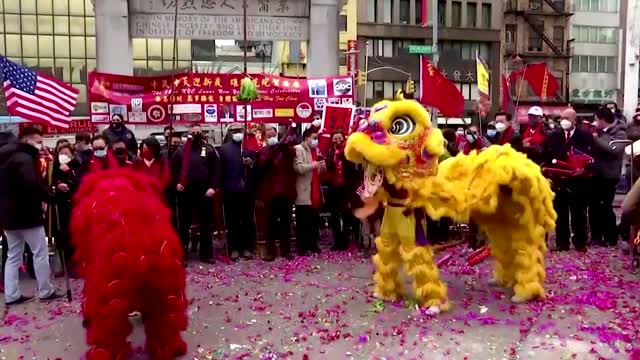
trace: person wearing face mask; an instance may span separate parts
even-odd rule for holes
[[[286,141],[290,134],[291,130],[296,128],[289,128],[289,132],[283,134],[283,140],[278,142],[278,133],[274,126],[268,125],[265,130],[266,144],[260,151],[255,169],[257,189],[256,194],[256,220],[260,225],[260,233],[265,234],[266,254],[264,261],[274,261],[277,255],[276,240],[280,243],[280,255],[289,260],[293,258],[290,247],[292,213],[291,213],[296,194],[295,188],[296,180],[295,174],[292,170],[295,154],[291,142]]]
[[[491,145],[479,132],[477,126],[471,124],[466,131],[465,135],[465,139],[460,143],[459,149],[463,154],[468,155],[473,150],[480,151],[485,148]]]
[[[118,167],[119,166],[118,162],[112,153],[108,149],[108,145],[107,140],[104,136],[100,135],[95,135],[91,142],[92,146],[92,157],[89,162],[87,172],[89,173],[93,173]]]
[[[169,186],[170,176],[169,166],[166,160],[161,154],[161,146],[158,140],[154,137],[148,137],[142,141],[141,148],[141,156],[134,162],[133,167],[137,170],[159,181],[164,194]]]
[[[110,148],[113,155],[117,161],[119,167],[133,167],[133,162],[129,160],[130,158],[130,152],[128,152],[125,142],[121,140],[117,140],[113,143],[110,143]]]
[[[44,218],[43,203],[52,200],[51,192],[42,184],[40,175],[37,170],[39,166],[39,154],[42,147],[42,133],[39,128],[31,126],[21,130],[18,142],[13,142],[0,147],[0,217],[0,226],[4,231],[7,241],[8,253],[4,271],[5,297],[5,303],[8,307],[24,303],[34,298],[22,295],[19,285],[19,269],[23,262],[25,244],[28,244],[33,254],[35,272],[38,288],[36,295],[42,301],[53,300],[64,296],[64,294],[56,291],[50,279],[50,268],[47,243],[44,226]]]
[[[221,179],[224,202],[224,211],[228,245],[231,249],[231,259],[235,261],[241,256],[246,259],[252,258],[252,253],[255,242],[256,234],[254,216],[254,209],[255,203],[250,175],[253,165],[253,157],[247,149],[242,147],[245,137],[243,125],[239,122],[230,125],[227,131],[226,141],[221,147],[220,157],[221,163]]]
[[[635,142],[636,141],[640,140],[640,108],[638,108],[632,118],[632,122],[628,123],[627,126],[626,131],[628,139]]]
[[[349,244],[349,238],[353,241],[358,241],[360,221],[353,214],[353,207],[352,194],[355,194],[358,187],[360,185],[358,180],[363,178],[357,172],[355,164],[347,160],[344,154],[345,136],[340,130],[331,134],[332,146],[328,151],[326,164],[329,182],[327,194],[327,204],[331,214],[330,222],[332,230],[334,242],[332,249],[334,251],[343,251],[348,250]]]
[[[622,126],[615,118],[614,114],[606,107],[601,107],[596,111],[595,118],[594,144],[592,154],[594,158],[592,188],[598,190],[591,193],[589,208],[589,223],[591,227],[591,241],[602,246],[613,246],[617,245],[618,234],[616,226],[616,217],[612,206],[616,191],[616,186],[620,179],[625,145],[610,146],[610,142],[614,140],[626,140],[627,136]]]
[[[135,135],[132,131],[125,126],[124,121],[124,117],[120,114],[114,114],[111,119],[111,122],[108,128],[103,131],[102,135],[107,139],[108,143],[112,145],[118,142],[123,142],[128,153],[128,158],[133,159],[138,150],[138,144],[136,140]]]
[[[185,258],[188,254],[188,247],[190,240],[190,230],[194,214],[200,227],[199,248],[200,261],[211,264],[216,262],[213,256],[212,237],[213,207],[213,199],[219,188],[220,180],[220,158],[214,147],[208,144],[202,134],[202,130],[199,124],[192,124],[189,129],[190,138],[185,145],[176,151],[171,158],[171,187],[175,187],[178,193],[180,234],[185,250]]]
[[[294,147],[295,152],[294,167],[297,174],[296,185],[296,239],[298,254],[302,256],[308,256],[310,252],[315,253],[319,253],[318,243],[320,226],[320,219],[319,212],[323,204],[323,198],[320,180],[320,173],[326,170],[326,165],[324,160],[319,160],[319,155],[317,154],[318,138],[318,133],[313,126],[303,132],[302,139],[302,143]]]
[[[73,162],[77,168],[75,170],[79,181],[88,170],[88,166],[91,160],[93,153],[91,146],[91,135],[88,133],[78,133],[75,137],[75,142],[74,147],[75,153],[74,157]]]
[[[528,111],[528,124],[522,129],[520,134],[522,141],[523,151],[527,156],[530,159],[538,164],[542,164],[543,158],[544,144],[546,139],[547,133],[546,125],[543,119],[545,116],[543,110],[538,106],[532,106]]]
[[[495,124],[491,123],[487,125],[486,132],[486,138],[492,145],[497,144],[498,136],[498,132],[496,128]]]
[[[64,253],[66,269],[72,277],[76,276],[72,262],[74,250],[73,246],[71,245],[69,229],[71,219],[72,203],[73,197],[78,186],[79,180],[77,174],[79,166],[74,158],[73,150],[70,144],[59,146],[57,151],[58,155],[53,164],[53,185],[55,192],[55,203],[54,214],[55,218],[54,236],[56,240],[56,246]]]
[[[510,144],[514,135],[514,131],[512,127],[512,117],[510,113],[504,112],[497,112],[494,118],[495,124],[495,128],[497,132],[495,138],[495,143],[501,145]]]
[[[586,252],[586,247],[588,235],[587,220],[587,206],[589,179],[587,175],[588,169],[577,169],[571,176],[557,176],[551,175],[553,189],[556,195],[554,199],[554,208],[558,216],[556,222],[556,251],[569,251],[571,241],[578,252]],[[593,151],[594,141],[591,134],[577,127],[576,112],[570,108],[561,112],[560,127],[549,133],[544,148],[544,159],[547,164],[552,164],[556,159],[566,163],[572,163],[573,156],[580,153],[589,155]]]

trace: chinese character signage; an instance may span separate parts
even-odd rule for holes
[[[616,101],[615,100],[617,94],[617,90],[613,89],[573,89],[570,93],[570,101],[589,103],[603,103],[612,101]]]
[[[177,33],[177,38],[202,39],[206,40],[215,39],[227,39],[242,40],[244,36],[243,7],[243,0],[131,0],[130,5],[130,29],[132,37],[153,38],[174,38],[175,15],[176,5],[178,10]],[[247,2],[247,39],[251,41],[298,40],[309,40],[309,10],[310,4],[308,0],[252,0]]]
[[[347,51],[346,62],[347,74],[353,77],[357,76],[358,68],[358,44],[356,40],[348,40],[347,45]]]
[[[352,78],[347,76],[313,79],[297,79],[280,77],[266,74],[250,74],[260,93],[260,98],[246,106],[236,99],[243,74],[210,74],[188,73],[150,77],[136,77],[90,72],[88,80],[88,91],[91,119],[93,123],[107,123],[113,114],[120,113],[128,124],[165,124],[170,122],[170,116],[177,122],[221,123],[247,120],[257,122],[311,122],[315,113],[319,114],[324,108],[325,104],[352,105],[354,100],[354,88]]]

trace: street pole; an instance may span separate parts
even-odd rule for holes
[[[243,58],[243,65],[244,77],[248,77],[248,66],[247,62],[248,58],[247,51],[248,43],[247,45],[248,40],[247,31],[247,0],[243,0],[243,27],[244,25],[243,34],[244,47]],[[243,143],[247,134],[248,118],[247,105],[247,101],[244,101],[244,130]]]
[[[362,104],[365,109],[367,108],[367,104],[366,102],[367,98],[367,94],[368,72],[368,68],[369,48],[370,40],[367,40],[365,44],[365,68],[364,75],[363,96],[363,104]]]
[[[437,68],[439,60],[438,39],[438,0],[432,0],[432,41],[433,61],[433,65]],[[437,128],[438,126],[437,114],[438,110],[432,107],[431,112],[431,119],[433,127]]]

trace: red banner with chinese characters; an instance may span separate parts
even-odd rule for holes
[[[49,126],[46,124],[38,124],[42,131],[43,135],[59,135],[68,134],[87,133],[92,134],[97,132],[97,128],[95,124],[91,122],[90,118],[82,118],[78,119],[71,119],[69,128],[62,128],[53,126]],[[19,123],[19,129],[23,129],[21,128],[34,125],[30,122]]]
[[[220,123],[239,121],[245,120],[245,104],[236,99],[244,74],[210,74],[188,73],[151,77],[127,76],[90,72],[87,85],[91,119],[95,123],[107,123],[112,116],[119,113],[128,124],[168,124],[173,113],[173,122]],[[354,96],[353,78],[346,76],[312,79],[299,79],[287,78],[265,74],[250,74],[260,93],[260,98],[247,104],[248,121],[259,122],[311,122],[314,115],[321,113],[326,104],[352,105]]]

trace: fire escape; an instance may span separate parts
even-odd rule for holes
[[[552,39],[544,32],[544,28],[536,20],[537,17],[552,16],[557,16],[568,17],[573,14],[566,12],[564,8],[560,7],[554,0],[509,0],[507,4],[507,13],[512,13],[523,18],[524,20],[529,26],[552,51],[555,56],[560,57],[570,57],[569,53],[563,43],[560,48]],[[544,9],[544,2],[554,11],[550,13]],[[523,4],[519,6],[518,2]]]

